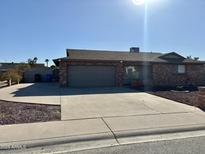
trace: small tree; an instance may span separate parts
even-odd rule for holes
[[[38,59],[37,57],[34,57],[33,61],[35,65],[37,63]]]
[[[11,76],[9,72],[8,71],[1,74],[1,81],[5,81],[5,79],[10,87],[11,85]]]
[[[15,83],[19,84],[23,77],[21,74],[19,74],[18,70],[16,70],[14,69],[11,73],[11,75],[12,81],[17,82]]]
[[[34,59],[29,58],[27,61],[30,66],[31,66],[37,63],[38,59],[37,57],[32,58]]]
[[[197,61],[199,60],[199,57],[194,57],[194,60]]]
[[[33,61],[30,57],[27,61],[29,65],[33,65]]]
[[[27,70],[31,68],[29,64],[24,63],[20,63],[22,64],[17,65],[15,69],[17,69],[17,70],[20,75],[24,75],[22,74]]]
[[[19,84],[20,80],[21,82],[22,77],[19,73],[18,75],[18,71],[15,69],[9,69],[9,70],[3,73],[1,77],[1,80],[7,80],[9,86],[11,86],[11,85],[13,81]]]
[[[187,59],[192,59],[192,56],[187,56]]]
[[[31,67],[27,64],[19,64],[21,65],[17,65],[15,68],[11,69],[8,70],[1,75],[1,80],[5,80],[7,81],[9,86],[11,86],[12,82],[17,82],[15,83],[19,84],[23,77],[23,73],[28,69]]]
[[[45,61],[48,68],[48,65],[49,59],[45,59]]]

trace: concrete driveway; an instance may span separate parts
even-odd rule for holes
[[[45,104],[60,105],[60,89],[57,83],[35,83],[37,84],[31,83],[28,83],[24,84],[14,85],[10,87],[1,88],[0,91],[0,99],[3,100],[15,102],[35,103],[38,104]]]
[[[184,113],[192,111],[197,108],[192,107],[179,103],[156,96],[143,92],[138,92],[132,89],[128,88],[120,88],[116,87],[110,88],[84,88],[80,89],[74,88],[59,88],[58,83],[42,83],[34,84],[22,84],[16,85],[9,87],[0,89],[0,99],[5,100],[19,102],[37,103],[44,104],[52,104],[61,105],[62,115],[62,120],[79,119],[93,118],[106,117],[131,116],[138,115],[145,115],[167,113]]]
[[[137,92],[128,88],[102,88],[100,89],[96,88],[91,89],[84,89],[86,93],[86,91],[94,91],[88,94],[83,94],[81,88],[81,94],[77,95],[65,95],[61,96],[61,104],[62,120],[79,119],[107,117],[133,116],[138,115],[150,115],[159,114],[182,113],[186,113],[191,112],[196,110],[196,108],[166,99],[143,92]],[[110,90],[117,93],[105,93]],[[71,89],[65,89],[65,93],[70,90]],[[102,91],[101,93],[98,91]]]

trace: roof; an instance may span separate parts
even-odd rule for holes
[[[105,51],[83,50],[77,50],[69,49],[68,51],[68,55],[69,59],[76,60],[100,60],[117,61],[145,61],[149,62],[154,61],[160,56],[163,54],[159,53],[147,53],[143,52],[137,53],[124,52],[120,51]]]
[[[67,57],[56,59],[55,58],[54,62],[57,66],[59,62],[57,61],[61,60],[65,61],[66,60],[93,60],[112,61],[122,61],[141,62],[154,62],[167,63],[172,61],[173,62],[180,62],[178,61],[185,63],[205,63],[205,62],[187,59],[180,55],[174,52],[167,53],[151,52],[143,52],[135,53],[127,51],[112,51],[98,50],[94,50],[74,49],[67,49]]]

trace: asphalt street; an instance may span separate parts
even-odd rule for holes
[[[197,137],[193,138],[179,139],[175,140],[163,141],[152,142],[136,144],[123,145],[110,147],[105,148],[101,148],[89,150],[74,152],[68,153],[71,154],[205,154],[205,137]]]
[[[52,145],[44,147],[40,147],[25,149],[23,147],[19,149],[15,150],[8,150],[0,151],[0,154],[205,154],[205,135],[201,136],[197,136],[193,137],[181,138],[175,139],[177,138],[161,140],[156,140],[141,142],[135,143],[137,142],[133,142],[129,144],[127,143],[119,145],[120,144],[115,144],[111,145],[112,142],[108,141],[103,141],[87,142],[83,142],[79,144],[75,143],[70,144],[68,143],[60,145]]]

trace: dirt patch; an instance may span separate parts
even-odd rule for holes
[[[193,106],[197,103],[197,93],[198,93],[197,91],[189,92],[180,92],[164,91],[159,91],[155,92],[148,92],[151,94],[165,98],[175,101],[180,102],[184,104],[190,105]]]
[[[60,105],[44,105],[38,104],[20,103],[10,102],[0,101],[0,125],[15,124],[26,123],[41,122],[52,121],[61,120],[61,110]]]

